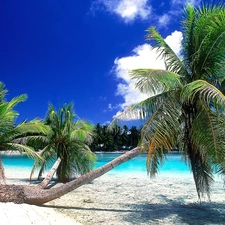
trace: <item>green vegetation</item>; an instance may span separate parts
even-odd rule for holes
[[[36,153],[35,149],[27,144],[28,140],[42,140],[48,131],[48,127],[44,126],[39,120],[35,120],[28,122],[24,122],[16,126],[15,121],[19,114],[13,109],[17,104],[26,100],[26,95],[21,95],[12,99],[11,101],[7,102],[5,98],[7,91],[4,85],[1,81],[0,84],[0,151],[3,150],[18,151],[21,153],[25,152],[30,157],[35,158],[38,162],[42,158]],[[0,171],[2,171],[0,174],[0,181],[1,177],[4,178],[4,172],[3,165],[0,159]]]
[[[164,150],[169,151],[174,147],[178,147],[186,162],[188,162],[192,171],[199,198],[206,193],[209,197],[210,191],[210,185],[213,181],[213,171],[225,175],[225,147],[224,143],[225,131],[225,117],[224,113],[225,105],[224,90],[225,77],[225,6],[223,4],[215,6],[210,5],[199,8],[195,8],[191,5],[186,6],[182,24],[182,31],[184,36],[182,43],[181,56],[176,55],[157,31],[155,27],[150,27],[147,31],[146,37],[164,60],[166,66],[166,70],[153,69],[138,69],[131,72],[132,78],[136,80],[136,86],[141,92],[150,94],[154,93],[154,96],[150,97],[145,100],[126,109],[117,119],[123,119],[132,116],[138,115],[137,119],[141,117],[146,119],[145,125],[143,126],[141,143],[143,148],[148,150],[148,171],[152,177],[157,173],[159,164],[163,162],[166,156],[163,154]],[[141,116],[135,113],[137,110],[141,112]]]
[[[129,130],[125,124],[122,128],[116,124],[113,128],[109,129],[109,127],[105,125],[102,126],[98,123],[95,127],[95,135],[94,140],[91,146],[92,151],[96,151],[99,150],[104,151],[125,150],[129,150],[137,146],[140,139],[140,136],[141,128],[139,129],[138,130],[136,126],[132,126]]]
[[[61,162],[56,172],[57,177],[59,181],[65,182],[69,180],[75,176],[84,174],[88,172],[93,168],[96,156],[91,151],[88,145],[92,143],[93,137],[93,132],[94,126],[82,120],[75,120],[76,116],[74,112],[73,105],[71,102],[69,105],[65,104],[62,108],[57,111],[52,104],[49,104],[47,115],[45,119],[45,124],[49,126],[50,129],[45,139],[39,147],[43,149],[40,153],[40,156],[46,160],[42,161],[35,161],[31,174],[32,175],[35,169],[40,169],[39,173],[39,177],[41,176],[45,169],[48,163],[57,157],[61,157]]]

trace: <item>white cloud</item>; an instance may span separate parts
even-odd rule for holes
[[[161,16],[159,16],[158,21],[159,28],[160,27],[166,27],[169,23],[171,19],[171,16],[169,14],[165,14]]]
[[[172,5],[176,6],[181,5],[186,5],[187,3],[191,3],[192,5],[196,5],[195,6],[200,4],[201,2],[201,0],[185,0],[187,1],[179,0],[173,0],[171,1]]]
[[[121,96],[124,98],[124,102],[120,105],[122,109],[126,108],[128,106],[143,100],[147,98],[147,95],[140,93],[135,87],[135,81],[131,79],[129,72],[130,71],[134,69],[138,69],[141,68],[143,69],[148,68],[152,68],[165,69],[164,63],[161,59],[157,59],[157,54],[155,50],[151,50],[151,46],[147,44],[146,44],[136,47],[133,51],[133,55],[131,56],[120,58],[115,59],[114,63],[115,65],[115,71],[117,78],[119,78],[122,82],[117,85],[117,90],[116,94]]]
[[[140,18],[144,20],[147,19],[151,11],[151,9],[148,5],[147,7],[147,0],[122,0],[118,5],[115,10],[116,13],[126,20],[129,21],[133,20],[134,18],[139,16]]]
[[[135,87],[135,81],[130,78],[129,72],[130,70],[143,68],[142,69],[150,68],[161,69],[165,69],[164,61],[156,56],[158,56],[156,50],[151,48],[150,44],[146,44],[136,47],[133,51],[133,55],[121,58],[116,58],[114,62],[115,66],[114,65],[114,70],[117,77],[120,82],[117,87],[116,95],[120,95],[124,98],[124,102],[120,106],[123,111],[126,107],[141,101],[147,98],[148,96],[139,92]],[[165,40],[175,52],[176,54],[180,54],[182,36],[182,32],[174,31],[173,33],[165,38]]]
[[[96,0],[94,3],[94,8],[101,8],[98,6],[104,6],[107,11],[111,13],[114,13],[121,17],[125,22],[129,22],[134,20],[135,18],[139,18],[143,20],[147,19],[149,15],[151,12],[151,6],[148,5],[148,0]]]
[[[170,35],[168,35],[165,39],[166,43],[171,47],[174,52],[178,55],[180,54],[181,47],[182,45],[181,40],[182,42],[183,37],[182,33],[179,31],[175,31]]]

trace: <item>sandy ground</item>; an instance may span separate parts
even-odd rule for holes
[[[37,225],[60,225],[64,224],[69,225],[78,225],[79,223],[67,216],[57,212],[57,211],[52,208],[40,207],[32,205],[22,204],[18,205],[13,203],[0,203],[0,220],[1,225],[32,225],[30,224]]]
[[[176,224],[199,225],[214,224],[225,224],[225,191],[222,179],[217,179],[212,188],[211,203],[205,197],[200,205],[191,174],[159,174],[155,179],[151,179],[142,173],[124,173],[118,174],[113,171],[91,182],[56,200],[50,202],[41,207],[37,206],[32,206],[24,204],[20,205],[16,205],[12,203],[0,203],[0,218],[1,224],[25,225],[31,224],[46,225],[52,224],[56,225],[63,224],[72,224],[95,225],[99,224],[108,225],[126,225],[157,224],[169,225]],[[28,183],[29,171],[16,171],[12,169],[5,171],[8,179],[7,183]]]

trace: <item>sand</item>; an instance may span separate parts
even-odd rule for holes
[[[12,203],[0,203],[0,216],[1,224],[14,224],[18,225],[31,224],[52,224],[56,225],[61,224],[67,224],[100,225],[122,225],[161,224],[166,225],[179,224],[186,225],[225,224],[225,192],[222,179],[217,178],[212,188],[211,203],[204,197],[201,205],[197,196],[194,183],[191,174],[184,173],[183,175],[177,174],[168,174],[164,173],[160,174],[154,179],[150,179],[146,174],[140,173],[122,173],[120,174],[111,172],[91,182],[56,200],[49,202],[41,207],[37,206],[32,206],[24,204],[20,205],[16,205]],[[7,170],[8,183],[22,183],[27,182],[27,172]]]

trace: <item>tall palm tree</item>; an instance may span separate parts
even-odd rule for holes
[[[40,156],[46,160],[44,161],[37,160],[34,164],[31,173],[31,177],[35,170],[35,169],[40,168],[38,178],[42,175],[48,164],[50,162],[56,158],[54,157],[60,158],[61,162],[56,172],[57,177],[59,181],[64,182],[68,181],[73,177],[77,175],[81,175],[87,173],[93,168],[96,157],[91,151],[88,145],[92,143],[93,137],[93,125],[86,122],[80,119],[75,121],[75,115],[72,103],[68,104],[65,104],[62,108],[57,111],[52,104],[49,104],[47,115],[45,121],[46,124],[50,126],[50,130],[45,141],[41,144],[43,148],[40,154]]]
[[[185,159],[189,164],[192,171],[198,195],[200,199],[206,193],[209,198],[210,190],[210,185],[213,181],[213,173],[218,172],[225,175],[225,117],[224,113],[225,105],[224,89],[225,77],[225,7],[223,3],[216,6],[210,5],[203,5],[199,8],[195,8],[191,5],[186,6],[182,23],[182,29],[184,37],[182,43],[182,51],[181,56],[176,55],[158,32],[155,27],[150,27],[147,31],[146,39],[152,41],[153,48],[158,51],[159,56],[163,58],[166,66],[166,70],[154,69],[136,69],[131,72],[132,78],[136,80],[136,87],[143,93],[153,94],[153,96],[126,109],[117,119],[123,119],[132,115],[134,117],[147,119],[145,125],[143,126],[141,143],[143,149],[148,149],[147,169],[152,177],[156,174],[159,166],[165,158],[164,150],[168,151],[178,146]]]
[[[4,151],[8,150],[12,151],[15,150],[21,153],[25,152],[28,156],[37,160],[41,160],[41,157],[36,153],[35,149],[26,144],[28,140],[33,140],[42,139],[45,137],[45,133],[48,131],[48,127],[44,125],[39,121],[35,120],[28,122],[23,122],[16,126],[15,121],[19,114],[13,109],[17,104],[26,100],[27,96],[25,95],[21,95],[12,99],[11,101],[7,102],[5,99],[5,95],[7,91],[4,84],[0,81],[0,151]],[[3,165],[0,158],[0,179],[2,178],[4,184],[4,178],[5,178]]]

